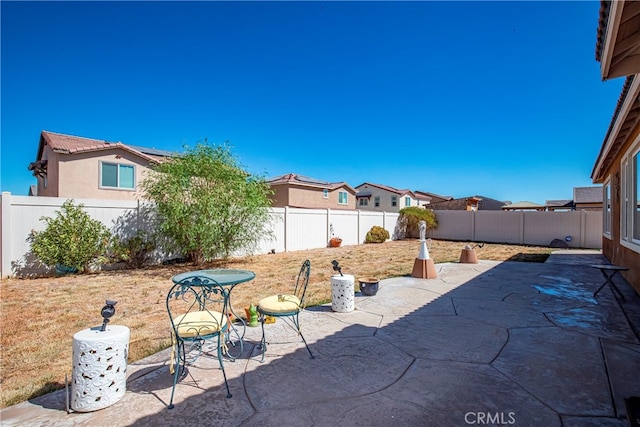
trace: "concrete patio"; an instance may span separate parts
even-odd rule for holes
[[[624,398],[640,395],[640,298],[620,276],[614,278],[627,300],[619,303],[607,286],[594,298],[593,293],[603,282],[603,276],[590,265],[607,262],[598,251],[563,250],[553,254],[545,263],[481,261],[477,264],[437,263],[437,279],[392,278],[381,281],[377,295],[369,297],[357,294],[354,312],[334,313],[330,304],[307,309],[302,315],[302,328],[316,359],[310,359],[302,341],[280,321],[266,326],[269,345],[264,364],[257,349],[261,328],[247,328],[244,353],[237,361],[224,363],[233,397],[227,400],[216,358],[200,358],[176,388],[175,409],[167,410],[172,381],[167,368],[168,350],[130,365],[126,396],[112,406],[95,412],[67,414],[64,390],[0,410],[0,420],[4,426],[89,425],[93,426],[156,425],[295,426],[418,425],[628,426]]]

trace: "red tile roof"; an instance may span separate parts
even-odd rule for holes
[[[154,155],[146,153],[138,147],[134,148],[120,142],[111,142],[107,141],[56,133],[43,130],[41,133],[40,142],[38,150],[37,159],[41,158],[44,145],[48,145],[53,151],[69,154],[85,152],[105,150],[119,148],[132,153],[148,161],[161,161],[166,155]]]
[[[74,153],[84,151],[90,151],[113,148],[119,144],[105,141],[68,135],[55,133],[46,131],[42,131],[41,136],[47,146],[48,144],[53,150],[68,153]]]
[[[327,189],[334,189],[342,187],[346,187],[356,192],[350,185],[345,182],[332,182],[324,181],[292,173],[282,175],[265,180],[271,185],[292,184]]]

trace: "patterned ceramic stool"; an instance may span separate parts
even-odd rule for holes
[[[335,275],[331,277],[332,287],[332,310],[340,313],[350,312],[354,310],[354,296],[355,292],[354,287],[354,275]]]

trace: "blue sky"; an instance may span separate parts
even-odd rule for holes
[[[573,187],[593,185],[590,176],[624,80],[601,81],[595,54],[599,2],[152,2],[1,2],[1,190],[24,196],[35,181],[26,167],[35,159],[40,131],[44,130],[175,151],[206,138],[213,143],[228,143],[247,171],[269,177],[291,172],[329,181],[345,181],[352,186],[370,182],[458,197],[479,195],[500,200],[543,202],[549,199],[572,199]]]

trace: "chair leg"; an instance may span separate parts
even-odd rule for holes
[[[226,373],[224,368],[223,359],[222,347],[221,342],[224,338],[221,338],[223,334],[219,334],[218,337],[217,354],[220,366],[222,371],[226,389],[227,393],[226,397],[231,399],[232,395],[228,384]]]
[[[315,358],[315,357],[312,353],[301,331],[298,314],[297,316],[296,314],[294,321],[298,334],[300,335],[309,353],[311,358]]]
[[[174,409],[173,401],[175,392],[176,385],[179,377],[183,372],[186,367],[185,365],[186,361],[186,357],[184,345],[184,342],[181,341],[176,344],[176,357],[174,367],[174,374],[172,390],[169,404],[167,409]]]
[[[265,320],[265,315],[261,313],[260,320],[262,330],[262,334],[260,347],[262,351],[261,363],[264,362],[265,355],[266,351],[266,342],[264,326]]]
[[[315,358],[305,338],[301,331],[299,319],[297,315],[295,316],[291,316],[291,321],[293,325],[289,324],[289,326],[293,326],[293,327],[300,336],[304,344],[312,359]],[[261,364],[264,360],[266,351],[266,340],[264,326],[265,315],[261,315],[260,321],[262,328],[262,335],[261,342],[260,346],[262,351]]]

